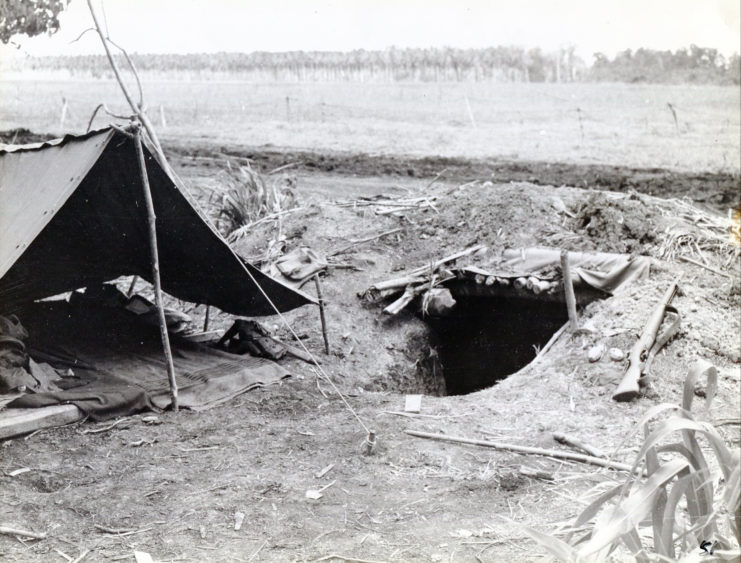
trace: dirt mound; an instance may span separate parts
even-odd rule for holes
[[[409,219],[419,224],[419,237],[438,245],[441,250],[459,249],[476,244],[485,244],[495,251],[503,249],[547,244],[558,233],[562,232],[567,203],[571,204],[574,198],[571,190],[547,188],[526,183],[494,184],[488,181],[465,184],[451,192],[440,194],[434,208],[412,213]]]
[[[635,253],[648,254],[657,241],[664,222],[662,216],[657,210],[645,205],[637,198],[615,198],[603,193],[592,193],[577,204],[574,215],[570,223],[574,230],[590,240],[593,246],[605,251],[624,253]]]
[[[430,203],[395,214],[375,214],[374,207],[360,204],[374,200],[330,202],[304,201],[300,208],[283,216],[281,248],[286,252],[306,245],[333,265],[323,283],[333,351],[331,362],[344,373],[352,373],[354,382],[365,390],[426,393],[436,395],[445,393],[436,332],[412,306],[395,318],[382,314],[380,304],[368,304],[357,297],[373,284],[476,244],[485,244],[489,251],[462,259],[459,264],[487,266],[505,249],[544,246],[580,251],[631,253],[660,257],[666,253],[667,227],[684,223],[678,212],[672,215],[649,197],[569,188],[554,188],[525,183],[494,184],[487,181],[468,183],[452,190],[441,185],[423,190]],[[260,223],[235,244],[236,251],[253,260],[262,260],[276,247],[277,221]],[[322,348],[315,311],[302,311],[292,318],[305,329],[307,344]],[[352,241],[393,229],[400,229],[395,234],[352,247],[336,255]],[[676,241],[678,252],[684,252],[698,238]],[[313,282],[303,287],[305,291],[314,292]],[[708,258],[720,260],[710,252]]]

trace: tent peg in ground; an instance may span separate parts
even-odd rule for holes
[[[326,322],[324,302],[322,294],[321,289],[319,278],[319,274],[318,273],[314,275],[314,280],[317,294],[317,298],[319,306],[320,313],[320,317],[322,332],[323,339],[325,348],[325,352],[328,356],[330,352],[328,338]]]
[[[371,455],[374,453],[377,443],[377,438],[375,432],[369,430],[367,436],[362,445],[362,451],[363,455]]]

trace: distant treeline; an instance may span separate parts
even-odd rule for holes
[[[320,52],[242,53],[182,54],[132,54],[131,58],[138,71],[173,77],[202,78],[212,76],[226,76],[249,80],[302,81],[497,81],[542,82],[599,81],[740,84],[740,69],[738,54],[726,59],[714,49],[692,46],[688,49],[681,49],[674,52],[643,49],[622,51],[612,59],[598,52],[591,67],[576,55],[573,46],[548,54],[537,48],[528,50],[518,47],[494,47],[482,49],[458,49],[448,48],[404,49],[390,48],[382,51]],[[32,57],[14,65],[8,70],[64,71],[76,75],[94,77],[110,77],[112,73],[104,55]],[[119,56],[119,64],[126,67],[126,61]]]
[[[620,52],[611,60],[600,53],[595,54],[589,73],[590,79],[598,81],[672,83],[741,84],[741,61],[737,53],[727,59],[715,49],[691,45],[689,49],[682,49],[675,51],[659,51],[647,49],[627,50]]]

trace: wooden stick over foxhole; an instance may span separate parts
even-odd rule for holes
[[[568,254],[567,250],[561,250],[560,256],[564,291],[571,331],[576,331],[578,328],[578,321],[576,307],[576,303],[571,274],[569,265]]]

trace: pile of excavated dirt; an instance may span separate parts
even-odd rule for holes
[[[710,412],[696,401],[697,416],[709,421],[738,416],[741,297],[732,279],[686,262],[658,260],[657,256],[698,256],[688,237],[671,240],[665,226],[681,221],[647,199],[621,194],[520,183],[498,184],[483,181],[463,186],[435,185],[424,194],[437,197],[434,209],[411,209],[402,218],[332,203],[348,195],[303,191],[302,209],[283,215],[286,252],[303,245],[327,256],[356,240],[399,227],[399,233],[355,246],[329,260],[352,268],[331,268],[323,280],[331,353],[324,355],[318,310],[307,306],[285,316],[379,442],[373,456],[361,456],[366,431],[326,382],[306,362],[284,361],[294,377],[284,383],[251,392],[212,410],[129,417],[116,423],[80,424],[2,443],[0,482],[4,524],[49,534],[43,541],[21,541],[0,535],[0,558],[9,561],[48,561],[58,557],[76,558],[87,551],[89,560],[133,560],[133,550],[146,551],[159,561],[309,561],[329,559],[395,561],[472,561],[531,560],[545,553],[522,531],[523,524],[551,534],[582,511],[590,488],[620,481],[625,475],[571,462],[417,439],[403,433],[408,429],[557,449],[552,432],[564,432],[614,455],[617,461],[631,462],[640,444],[640,432],[616,449],[645,412],[659,402],[678,402],[687,368],[700,357],[719,367],[719,393]],[[393,318],[382,314],[383,304],[366,303],[356,295],[371,285],[475,243],[488,244],[490,252],[470,258],[470,263],[486,263],[505,247],[544,245],[580,250],[631,251],[654,256],[650,279],[635,282],[611,298],[592,303],[581,312],[582,333],[564,335],[537,361],[488,389],[462,396],[443,396],[443,382],[430,329],[411,307]],[[682,290],[673,302],[684,317],[680,333],[656,356],[649,393],[631,403],[617,403],[610,398],[626,367],[627,360],[588,362],[587,351],[599,343],[628,352],[667,286],[678,279]],[[275,234],[276,225],[264,223],[248,233],[234,246],[247,257],[263,256]],[[738,262],[729,246],[702,252],[708,266],[737,277]],[[404,413],[404,392],[425,392],[420,415]],[[286,341],[289,334],[278,317],[259,320]],[[741,442],[738,426],[718,427],[732,448]],[[523,476],[522,467],[549,473],[550,481]],[[227,327],[233,319],[214,313],[211,328]],[[388,179],[377,179],[373,192],[392,191]],[[244,525],[235,530],[236,513],[244,514]],[[209,170],[189,168],[200,180]],[[190,311],[200,323],[204,308]],[[678,245],[667,255],[666,243]]]
[[[322,282],[332,345],[330,364],[345,375],[351,374],[353,384],[367,390],[417,391],[432,394],[445,393],[434,335],[413,305],[396,317],[380,313],[385,304],[369,304],[357,296],[375,282],[399,276],[405,271],[421,266],[475,244],[486,244],[489,251],[459,260],[458,265],[485,265],[494,261],[505,248],[548,246],[572,250],[632,253],[656,257],[666,253],[666,229],[683,221],[676,216],[667,217],[665,209],[655,206],[653,198],[565,187],[558,188],[522,183],[496,185],[489,182],[475,182],[452,188],[445,186],[433,187],[423,192],[432,199],[432,206],[407,210],[400,216],[375,214],[372,207],[342,205],[308,198],[297,211],[282,216],[285,251],[304,245],[327,257],[352,241],[397,228],[402,230],[392,235],[356,246],[327,260],[353,268],[331,268]],[[276,234],[276,222],[260,224],[235,244],[236,251],[253,258],[264,256]],[[301,327],[307,343],[321,350],[322,342],[315,310],[295,312],[291,318]],[[711,293],[726,315],[736,301],[730,281],[718,276],[718,285]],[[696,266],[676,261],[669,263],[657,261],[653,270],[680,272],[693,281],[708,274]],[[722,269],[728,257],[707,253],[709,264]],[[675,252],[695,255],[689,239]],[[733,362],[733,342],[726,342],[725,349]],[[620,342],[626,353],[633,334]],[[291,336],[274,320],[282,337]],[[709,344],[723,337],[707,335]],[[303,287],[313,293],[312,282]],[[722,334],[739,334],[731,330]]]

